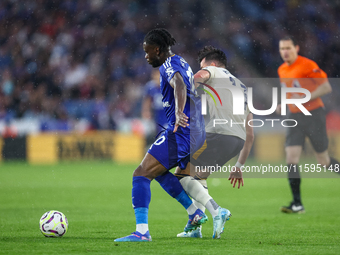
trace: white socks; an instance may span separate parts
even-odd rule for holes
[[[148,230],[148,224],[137,224],[136,227],[136,231],[142,234],[143,236]]]
[[[181,185],[182,183],[183,188],[188,195],[193,198],[193,202],[197,208],[201,209],[204,213],[204,206],[210,212],[212,217],[214,217],[218,214],[218,210],[219,206],[209,194],[208,191],[207,185],[207,181],[205,180],[196,180],[192,177],[190,176],[186,176],[180,180]]]
[[[204,205],[194,199],[192,199],[192,200],[196,207],[200,209],[201,211],[205,212],[205,208],[206,209]],[[208,189],[206,180],[204,179],[202,180],[197,180],[205,189],[205,190],[208,194]]]
[[[217,216],[218,212],[219,206],[212,198],[211,200],[209,200],[205,206],[206,206],[207,210],[211,213],[212,217],[213,217]]]
[[[197,209],[197,206],[193,203],[186,209],[188,213],[188,215],[190,215],[194,214]]]
[[[205,206],[198,202],[194,199],[192,199],[193,204],[199,209],[204,212],[205,212],[205,208],[206,210]]]
[[[210,195],[208,194],[207,190],[203,187],[201,183],[190,176],[186,176],[180,180],[181,185],[188,195],[203,205],[204,205],[211,199],[212,199]]]
[[[219,206],[218,205],[212,198],[208,193],[208,190],[204,187],[207,187],[206,182],[206,180],[196,180],[192,177],[190,176],[186,176],[180,180],[180,182],[187,194],[192,197],[195,201],[194,203],[197,207],[203,211],[205,211],[201,209],[203,204],[211,214],[213,218],[214,217],[218,214],[218,210]]]

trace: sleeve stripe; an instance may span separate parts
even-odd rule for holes
[[[171,57],[170,57],[165,61],[164,65],[163,63],[164,68],[167,68],[171,66]]]

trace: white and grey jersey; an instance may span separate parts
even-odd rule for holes
[[[210,118],[209,122],[206,126],[206,132],[213,133],[236,136],[244,140],[246,139],[246,119],[249,112],[247,104],[247,90],[244,84],[238,79],[230,73],[227,69],[213,66],[209,66],[202,69],[207,70],[210,74],[209,80],[205,82],[206,86],[205,90],[211,94],[206,96],[209,109]],[[242,102],[243,114],[233,114],[233,99],[238,100],[238,103]],[[215,92],[209,92],[211,91],[210,87],[217,92],[218,97]],[[242,95],[242,97],[235,96],[237,95],[235,94]],[[242,101],[243,97],[245,101]]]

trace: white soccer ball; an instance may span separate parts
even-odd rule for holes
[[[62,213],[58,211],[52,210],[53,211],[49,211],[44,214],[43,215],[40,220],[40,230],[44,236],[49,237],[61,237],[67,232],[68,228],[68,222],[66,216]]]

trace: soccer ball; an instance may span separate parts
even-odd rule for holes
[[[62,213],[58,211],[53,210],[45,213],[43,215],[40,220],[40,230],[42,234],[46,237],[61,237],[67,232],[68,226],[68,222],[66,216]]]

